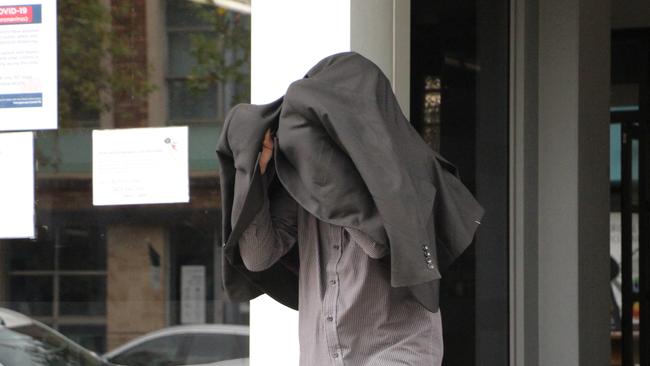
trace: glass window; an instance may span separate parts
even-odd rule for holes
[[[410,120],[432,148],[457,166],[461,179],[485,209],[486,213],[472,245],[443,273],[440,286],[440,300],[444,345],[444,363],[450,365],[487,365],[502,366],[509,364],[509,246],[508,237],[509,183],[508,174],[509,26],[510,2],[483,0],[412,0],[411,5],[411,97]]]
[[[168,64],[166,68],[169,105],[169,124],[210,123],[222,121],[230,107],[237,103],[248,99],[248,79],[250,36],[250,17],[217,7],[178,0],[168,0],[166,9],[167,53]]]
[[[170,50],[169,59],[169,72],[170,76],[182,76],[189,75],[194,67],[197,67],[198,63],[192,52],[192,40],[197,38],[200,39],[216,39],[216,33],[207,31],[186,32],[182,32],[170,32],[169,37],[169,46]]]
[[[166,14],[167,24],[174,27],[197,26],[204,26],[206,27],[210,25],[210,20],[206,15],[207,13],[217,10],[211,6],[201,5],[197,2],[193,3],[185,0],[166,0]]]
[[[38,241],[21,240],[17,240],[12,243],[11,250],[11,256],[8,260],[8,266],[13,271],[46,270],[53,270],[54,266],[54,246],[52,238],[47,238],[42,232],[38,236],[42,239]]]
[[[106,247],[97,228],[93,226],[78,227],[74,226],[48,226],[47,230],[41,229],[37,241],[22,240],[12,241],[7,254],[9,273],[9,284],[7,294],[9,307],[24,314],[49,324],[59,330],[72,329],[76,327],[95,326],[105,330],[106,300]],[[93,350],[104,351],[105,336],[101,334],[92,344]]]
[[[9,306],[13,309],[22,313],[37,316],[50,316],[53,314],[54,282],[54,277],[47,275],[12,275],[9,279],[9,291],[10,297]]]
[[[170,117],[172,121],[203,121],[207,122],[214,121],[218,115],[217,105],[215,101],[217,98],[218,92],[217,88],[213,86],[204,91],[192,91],[187,84],[184,79],[176,80],[170,78],[169,84],[170,92],[170,105],[179,106],[170,109]],[[182,107],[184,106],[192,106],[190,107]]]
[[[208,323],[248,323],[248,304],[228,303],[221,291],[219,168],[215,148],[225,114],[235,102],[247,101],[249,88],[250,16],[204,2],[181,0],[143,1],[57,0],[59,129],[35,132],[35,219],[37,235],[33,240],[0,240],[0,307],[8,307],[49,325],[90,350],[100,353],[117,348],[136,337],[183,322],[180,312],[183,297],[182,266],[191,265],[205,267],[204,315],[192,317]],[[93,204],[93,130],[160,127],[167,125],[189,126],[189,202],[169,204],[143,204],[97,206]],[[176,341],[170,339],[168,347],[177,347]]]
[[[81,227],[77,228],[71,227],[65,227],[61,232],[61,236],[58,249],[60,258],[59,267],[62,270],[106,270],[106,248],[105,243],[101,238],[97,227]]]
[[[106,278],[104,275],[94,276],[86,276],[79,275],[75,276],[60,276],[60,315],[106,315]]]
[[[638,364],[643,358],[643,314],[647,313],[647,306],[643,299],[643,294],[649,292],[643,275],[650,265],[644,242],[647,238],[648,228],[647,212],[643,203],[647,198],[647,159],[642,155],[647,148],[648,92],[648,55],[647,50],[650,38],[646,30],[640,29],[627,29],[612,31],[611,54],[610,130],[610,273],[611,298],[610,317],[611,364]]]

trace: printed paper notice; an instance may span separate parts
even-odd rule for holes
[[[205,274],[205,267],[196,265],[188,266],[181,266],[181,324],[200,324],[205,323],[206,292],[205,285],[206,281]]]
[[[33,137],[31,132],[21,132],[19,133],[0,133],[0,181],[0,239],[25,238],[34,238],[34,172]]]
[[[189,202],[188,140],[188,127],[176,127],[99,130],[93,131],[93,205],[121,205]]]
[[[56,1],[12,0],[0,0],[0,71],[0,131],[16,130],[57,129],[57,54]]]

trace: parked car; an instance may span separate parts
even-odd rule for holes
[[[0,366],[106,366],[111,364],[46,325],[17,312],[0,307]]]
[[[211,324],[204,325],[189,325],[175,326],[152,332],[137,338],[103,355],[104,359],[117,364],[129,366],[174,366],[178,365],[225,366],[233,366],[248,365],[249,347],[249,327],[237,325]]]
[[[239,359],[236,359],[221,361],[214,363],[203,364],[195,365],[190,365],[193,366],[249,366],[249,358],[243,358]]]

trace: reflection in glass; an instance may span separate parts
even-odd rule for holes
[[[106,270],[106,246],[105,241],[100,239],[97,227],[65,227],[61,232],[61,237],[58,244],[59,268],[62,270]]]
[[[106,279],[104,275],[96,276],[60,276],[60,315],[106,315]]]
[[[49,316],[53,314],[54,284],[54,280],[53,276],[43,275],[11,275],[9,283],[9,307],[24,314],[32,316]]]
[[[423,138],[435,152],[440,150],[440,128],[441,106],[441,81],[439,77],[426,76],[424,80],[424,101],[421,133]]]
[[[29,240],[18,240],[12,241],[10,251],[11,255],[8,261],[8,266],[11,271],[49,270],[54,269],[54,241],[45,239],[37,241]]]
[[[181,80],[170,80],[169,86],[170,90],[170,96],[169,103],[171,108],[170,113],[171,120],[180,122],[184,121],[193,120],[214,121],[218,115],[217,105],[215,102],[218,96],[217,86],[213,86],[199,94],[192,91],[185,81]]]
[[[509,179],[508,163],[509,135],[509,51],[508,47],[510,3],[506,1],[466,0],[411,0],[411,91],[410,118],[413,125],[431,147],[458,167],[460,178],[486,210],[487,214],[473,244],[443,273],[440,283],[440,300],[445,348],[445,365],[507,365],[510,357],[509,235],[508,231]]]
[[[220,289],[219,225],[220,219],[218,165],[214,148],[225,114],[235,102],[247,101],[250,84],[250,16],[214,6],[185,0],[140,1],[58,0],[58,31],[59,129],[36,132],[36,223],[39,236],[34,240],[0,240],[0,306],[11,307],[43,321],[91,349],[99,352],[117,347],[136,336],[180,322],[177,306],[181,291],[178,272],[183,265],[201,265],[206,267],[206,322],[248,323],[247,304],[227,303]],[[92,129],[143,128],[190,123],[190,203],[94,207],[92,201]]]
[[[64,334],[73,341],[87,349],[92,350],[98,353],[101,353],[105,351],[105,339],[106,327],[102,325],[60,325],[57,330]]]
[[[187,360],[185,362],[188,364],[201,364],[248,357],[248,337],[244,336],[239,336],[220,334],[197,334],[192,336]]]
[[[37,323],[16,326],[0,327],[0,364],[10,366],[103,366],[108,364],[72,342],[42,325]]]
[[[157,366],[182,365],[183,361],[181,352],[181,346],[185,344],[185,340],[189,337],[185,335],[174,335],[150,340],[136,346],[117,357],[111,359],[110,361],[117,364],[132,366]]]

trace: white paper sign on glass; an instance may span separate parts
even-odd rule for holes
[[[0,133],[0,190],[0,239],[25,238],[35,238],[34,221],[34,170],[33,137],[31,132],[19,132],[17,133]]]
[[[46,129],[57,129],[57,20],[55,0],[0,0],[0,71],[0,131]]]
[[[205,266],[191,265],[181,266],[181,324],[200,324],[205,323],[206,289]]]
[[[122,205],[189,202],[188,139],[188,126],[178,127],[144,128],[105,130],[94,130],[92,135],[93,145],[93,205]]]

